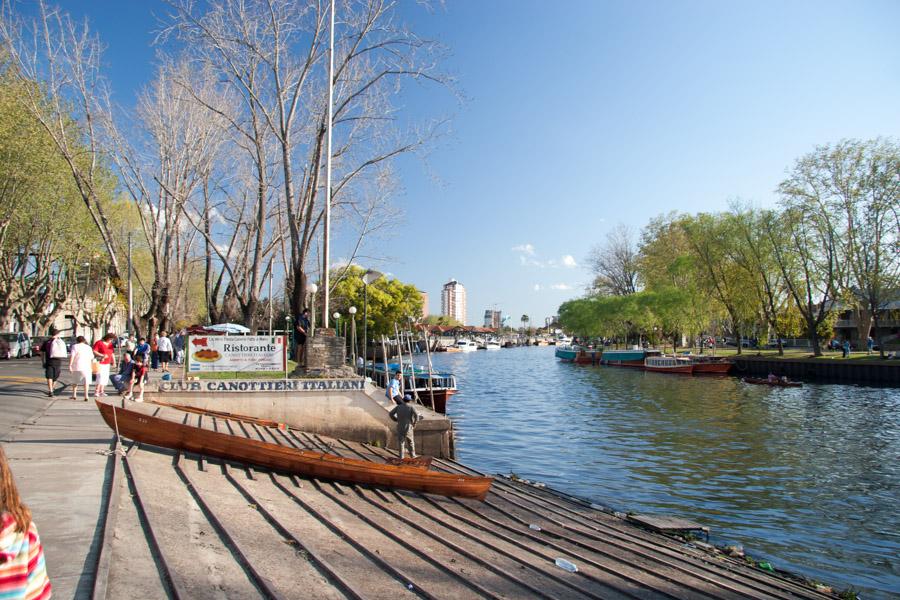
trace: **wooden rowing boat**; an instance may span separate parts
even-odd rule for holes
[[[742,379],[742,381],[749,384],[760,385],[767,385],[777,387],[802,387],[802,383],[795,381],[781,381],[783,380],[770,381],[766,378],[758,378],[746,377]]]
[[[458,475],[428,470],[428,461],[398,464],[379,463],[290,447],[187,424],[189,413],[167,407],[164,414],[159,414],[163,409],[154,405],[122,401],[122,405],[114,405],[97,399],[96,403],[107,425],[121,435],[138,442],[261,466],[302,476],[403,489],[446,496],[484,499],[492,483],[492,477]]]

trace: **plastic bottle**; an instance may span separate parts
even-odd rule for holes
[[[569,572],[573,573],[578,571],[577,566],[571,562],[563,558],[555,558],[555,564],[559,567]]]
[[[529,528],[532,530],[537,531],[541,531],[542,529],[539,525],[533,524],[529,524]]]

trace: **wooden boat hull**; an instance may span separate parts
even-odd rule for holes
[[[754,378],[746,377],[741,380],[745,383],[757,385],[768,385],[774,387],[802,387],[802,382],[790,381],[786,382],[782,381],[777,381],[771,382],[764,378]]]
[[[675,374],[683,374],[690,375],[693,371],[693,365],[689,365],[670,367],[654,367],[645,365],[644,370],[652,372]]]
[[[491,486],[492,478],[441,473],[424,469],[420,465],[400,466],[372,462],[294,448],[209,430],[150,415],[128,407],[123,408],[97,400],[97,405],[108,426],[122,435],[138,442],[256,465],[303,476],[402,489],[446,496],[484,499]]]

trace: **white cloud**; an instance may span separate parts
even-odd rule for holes
[[[564,255],[562,258],[562,266],[569,268],[574,268],[578,266],[577,263],[572,255]]]
[[[567,284],[563,283],[557,283],[559,284],[554,284],[550,286],[551,289],[556,290],[569,290],[573,289],[573,287]]]
[[[542,289],[541,285],[536,283],[535,285],[534,283],[533,290],[535,291],[539,291]]]
[[[512,251],[521,253],[528,256],[535,256],[535,249],[533,245],[529,243],[524,244],[518,245],[511,248]]]

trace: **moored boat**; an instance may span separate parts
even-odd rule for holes
[[[491,486],[492,478],[438,472],[429,470],[425,462],[409,464],[378,463],[286,446],[189,424],[188,414],[170,407],[164,409],[150,404],[123,401],[112,404],[97,399],[96,403],[107,425],[119,434],[137,442],[229,460],[256,465],[302,476],[395,488],[454,497],[465,497],[483,500]]]
[[[645,359],[644,368],[647,371],[678,374],[692,374],[694,366],[691,360],[686,357],[660,356],[650,356]]]
[[[404,364],[403,375],[404,391],[418,395],[423,404],[438,413],[445,414],[448,401],[458,391],[455,377],[453,373],[433,370],[429,371],[425,366]],[[390,375],[400,370],[400,363],[388,363],[388,372],[386,376],[383,363],[376,363],[368,362],[365,368],[365,375],[371,378],[374,383],[382,388],[386,387]]]
[[[595,365],[599,363],[601,354],[600,350],[597,350],[576,345],[566,345],[555,347],[555,356],[564,362],[573,362],[577,364],[588,364]]]
[[[499,341],[492,339],[488,339],[485,343],[485,350],[497,350],[501,349],[501,345]]]
[[[690,358],[693,364],[693,374],[705,374],[724,375],[729,373],[733,367],[733,363],[723,359],[708,358],[696,356],[691,356]]]
[[[574,362],[579,352],[579,348],[572,346],[565,346],[557,345],[555,348],[555,357],[565,362]]]
[[[643,368],[645,358],[652,354],[646,350],[638,348],[634,348],[629,350],[604,350],[600,358],[601,364],[613,366],[619,366]]]
[[[477,343],[471,340],[458,340],[455,345],[458,350],[462,352],[472,352],[477,351],[478,348]]]

